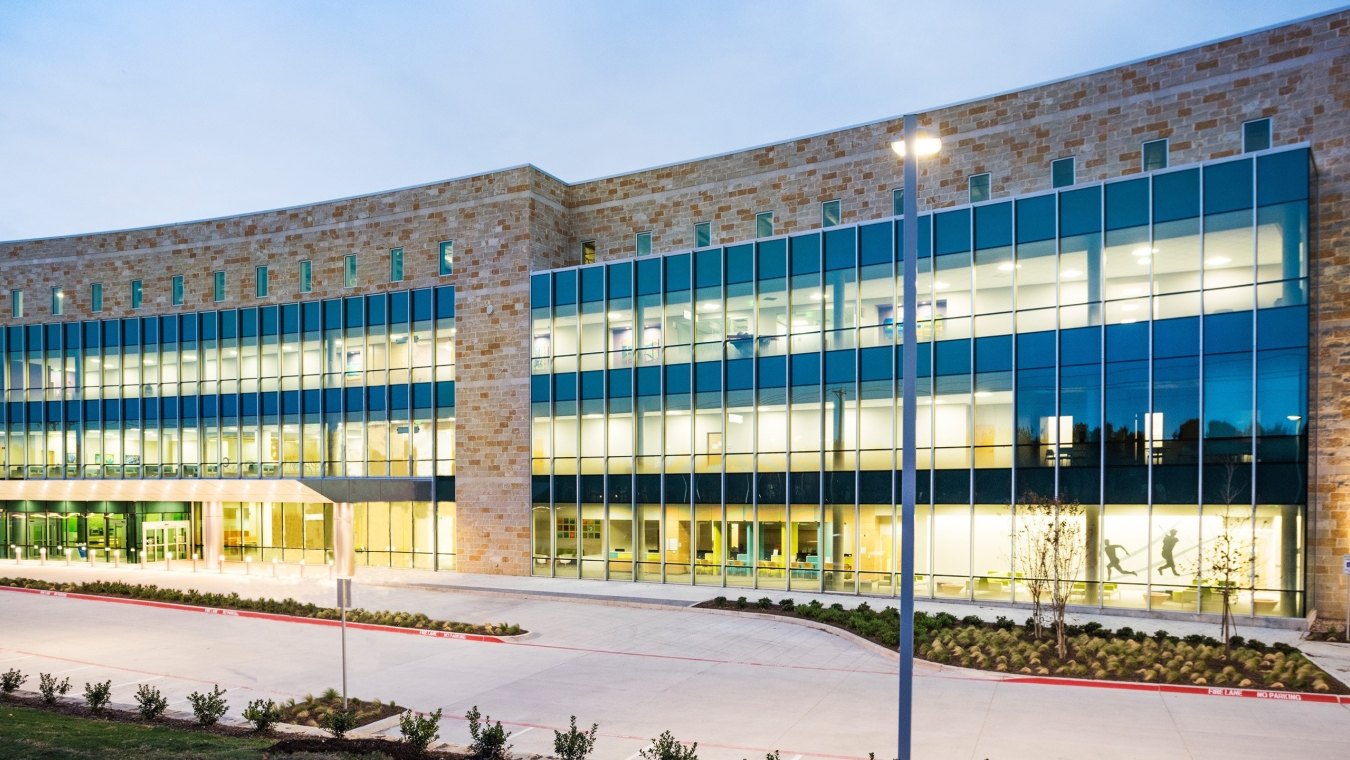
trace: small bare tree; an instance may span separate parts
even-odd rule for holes
[[[1230,653],[1230,638],[1237,633],[1236,622],[1232,609],[1234,596],[1240,591],[1253,591],[1252,570],[1254,563],[1250,507],[1235,505],[1246,491],[1246,481],[1241,477],[1237,463],[1232,457],[1225,461],[1224,478],[1215,494],[1223,506],[1220,531],[1207,546],[1202,546],[1194,563],[1199,585],[1211,587],[1220,597],[1221,607],[1220,630],[1226,659]]]
[[[1031,595],[1033,634],[1039,641],[1044,635],[1045,625],[1043,599],[1047,592],[1048,580],[1047,560],[1048,556],[1048,544],[1043,540],[1044,526],[1038,519],[1026,519],[1030,511],[1018,505],[1017,514],[1019,522],[1015,537],[1016,543],[1015,571]]]
[[[1034,614],[1038,637],[1041,629],[1041,595],[1046,594],[1055,632],[1058,657],[1062,659],[1068,655],[1065,631],[1065,613],[1086,556],[1082,506],[1076,501],[1065,501],[1028,492],[1015,507],[1021,524],[1019,531],[1019,564],[1027,575],[1027,584],[1033,595]]]

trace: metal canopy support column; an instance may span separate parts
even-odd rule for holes
[[[223,501],[207,501],[202,503],[202,554],[206,570],[219,570],[224,560],[224,526]]]
[[[337,578],[351,578],[355,571],[354,516],[354,505],[350,502],[336,502],[333,507],[333,551],[334,573]]]

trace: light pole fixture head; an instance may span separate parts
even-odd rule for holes
[[[941,142],[940,138],[921,133],[916,138],[916,155],[921,158],[937,154],[941,148]],[[897,156],[903,158],[906,154],[905,140],[901,139],[892,142],[891,147]]]

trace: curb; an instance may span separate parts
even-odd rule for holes
[[[281,614],[200,606],[150,600],[143,600],[101,595],[6,586],[0,586],[0,591],[5,591],[88,601],[104,602],[182,611],[203,613],[213,615],[315,625],[329,627],[341,627],[341,621]],[[529,633],[513,636],[502,636],[410,628],[348,621],[346,625],[352,629],[403,634],[477,642],[501,644],[527,640],[532,637]]]
[[[1068,686],[1163,693],[1186,694],[1238,698],[1264,699],[1270,701],[1303,702],[1350,705],[1350,695],[1339,695],[1331,694],[1201,686],[1178,684],[1158,684],[1117,681],[1099,681],[1087,679],[1061,678],[1044,676],[1018,676],[1004,679],[1003,683],[1018,684]]]
[[[947,665],[924,660],[915,656],[915,667],[934,673],[947,672],[968,680],[994,681],[1007,684],[1080,687],[1131,691],[1258,699],[1278,701],[1350,705],[1350,695],[1203,686],[1085,679],[1048,676],[1026,676]],[[695,608],[702,612],[738,617],[753,617],[763,620],[779,620],[837,635],[870,648],[898,663],[900,654],[896,651],[841,628],[791,616],[765,614],[751,611],[727,610],[712,608]]]

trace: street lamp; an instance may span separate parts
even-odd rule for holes
[[[901,433],[903,444],[901,452],[901,562],[899,638],[898,727],[897,759],[907,760],[911,757],[914,668],[913,642],[914,598],[914,548],[916,476],[917,273],[918,241],[917,166],[919,158],[936,154],[941,148],[940,138],[920,135],[915,114],[904,115],[904,140],[891,143],[893,151],[904,160],[903,176],[902,295],[902,410]]]

